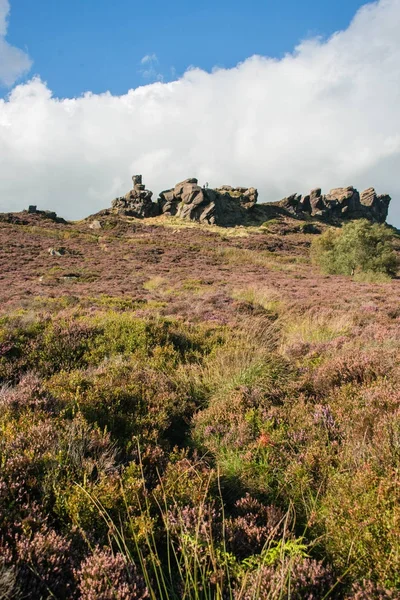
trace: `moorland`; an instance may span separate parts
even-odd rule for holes
[[[142,220],[114,215],[78,222],[59,222],[27,212],[1,216],[0,230],[0,598],[111,600],[168,599],[293,600],[334,598],[356,600],[400,598],[400,284],[397,276],[352,270],[350,274],[330,273],[317,264],[327,223],[312,227],[295,218],[281,217],[253,227],[221,228],[160,216]],[[399,255],[400,239],[393,231],[393,251]]]

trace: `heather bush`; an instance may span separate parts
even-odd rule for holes
[[[263,566],[249,575],[243,587],[235,592],[235,600],[277,600],[281,598],[289,598],[293,600],[315,600],[329,597],[335,581],[332,570],[316,560],[311,560],[307,558],[296,558],[294,559],[286,559],[274,566]]]
[[[139,436],[145,441],[170,441],[174,443],[184,438],[190,417],[193,413],[196,406],[196,399],[192,400],[189,390],[161,371],[145,365],[136,359],[131,360],[108,362],[98,368],[84,371],[62,372],[52,377],[46,384],[46,389],[55,397],[65,413],[71,416],[79,410],[89,422],[109,429],[115,438],[123,444],[128,442],[134,436]]]
[[[5,340],[0,349],[0,380],[15,380],[27,371],[35,371],[46,376],[63,369],[68,370],[85,363],[84,355],[87,350],[89,338],[93,333],[91,329],[87,324],[70,319],[66,320],[53,321],[48,318],[36,318],[32,321],[26,321],[17,315],[4,323],[1,334]]]
[[[16,414],[31,409],[48,409],[51,405],[51,400],[44,395],[42,388],[42,382],[38,376],[32,373],[25,374],[16,386],[8,384],[3,384],[0,388],[0,412],[5,412],[10,411]]]
[[[127,563],[125,557],[120,553],[113,553],[108,549],[95,548],[92,554],[82,562],[80,568],[75,571],[75,576],[78,583],[81,600],[143,600],[151,597],[142,576],[138,574],[137,569],[131,564]]]
[[[195,452],[191,455],[188,449],[179,450],[175,449],[170,455],[164,472],[155,490],[155,494],[159,503],[167,504],[167,506],[183,506],[198,507],[208,495],[212,488],[215,492],[217,488],[217,475],[214,469],[210,468],[206,460]]]
[[[384,355],[381,350],[373,350],[361,352],[351,348],[348,352],[343,352],[334,356],[328,356],[312,374],[313,384],[314,391],[319,394],[325,394],[333,388],[342,386],[348,384],[370,384],[386,376],[393,367],[396,360],[396,356],[392,351]]]
[[[325,273],[352,275],[359,273],[371,273],[392,276],[396,275],[398,266],[398,260],[392,245],[393,232],[384,225],[372,224],[366,220],[358,220],[347,224],[338,230],[329,229],[319,237],[314,240],[311,247],[311,260],[320,267]]]
[[[353,584],[351,591],[346,597],[345,600],[398,600],[400,597],[400,593],[393,590],[384,589],[372,581],[368,580],[364,580]]]
[[[17,561],[17,581],[24,598],[35,600],[42,597],[54,597],[62,599],[67,599],[71,597],[73,578],[73,557],[71,551],[71,542],[51,529],[45,527],[32,534],[23,534],[17,537],[16,543]]]
[[[31,414],[25,414],[18,419],[8,419],[1,422],[2,432],[0,439],[0,462],[2,466],[0,484],[0,526],[5,527],[13,523],[18,516],[25,503],[39,502],[43,500],[44,494],[44,481],[47,473],[53,470],[57,461],[55,455],[59,434],[56,424],[52,419],[39,420],[37,416],[33,419]]]
[[[274,539],[282,536],[283,528],[284,516],[281,510],[274,506],[265,506],[257,500],[253,498],[247,493],[245,497],[240,499],[235,503],[234,516],[228,517],[224,525],[225,529],[226,543],[227,549],[233,553],[236,557],[243,558],[247,556],[260,553],[266,545]]]

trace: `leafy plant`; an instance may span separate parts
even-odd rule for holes
[[[392,277],[397,274],[398,260],[392,244],[393,233],[387,226],[380,224],[373,224],[363,219],[346,224],[339,230],[329,229],[312,242],[311,255],[312,261],[320,267],[325,273],[352,275],[359,273],[367,273],[382,274]]]

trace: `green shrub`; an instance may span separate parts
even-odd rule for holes
[[[359,220],[346,224],[341,230],[335,230],[331,228],[326,231],[312,243],[311,250],[312,262],[320,267],[323,272],[331,274],[337,274],[354,275],[358,273],[366,273],[383,274],[391,277],[396,275],[398,264],[398,259],[392,247],[392,232],[383,224],[373,224],[366,220]]]
[[[331,477],[322,505],[321,515],[325,526],[325,543],[328,554],[333,557],[335,565],[339,570],[351,569],[352,575],[359,578],[368,577],[382,585],[393,587],[399,587],[400,558],[398,550],[400,537],[399,522],[400,511],[396,488],[399,484],[399,475],[395,472],[386,476],[379,476],[367,461],[355,472],[337,473]]]

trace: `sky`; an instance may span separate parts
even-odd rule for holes
[[[31,204],[54,210],[68,218],[79,219],[110,205],[113,197],[124,194],[131,186],[131,176],[139,172],[155,194],[190,176],[214,186],[226,184],[258,187],[260,201],[274,201],[292,193],[306,193],[313,187],[329,188],[352,185],[361,190],[372,186],[393,198],[388,220],[400,228],[400,69],[400,0],[381,0],[371,3],[353,0],[249,0],[245,3],[234,0],[205,0],[198,4],[180,0],[169,3],[159,1],[105,0],[0,0],[0,211],[21,210]]]

